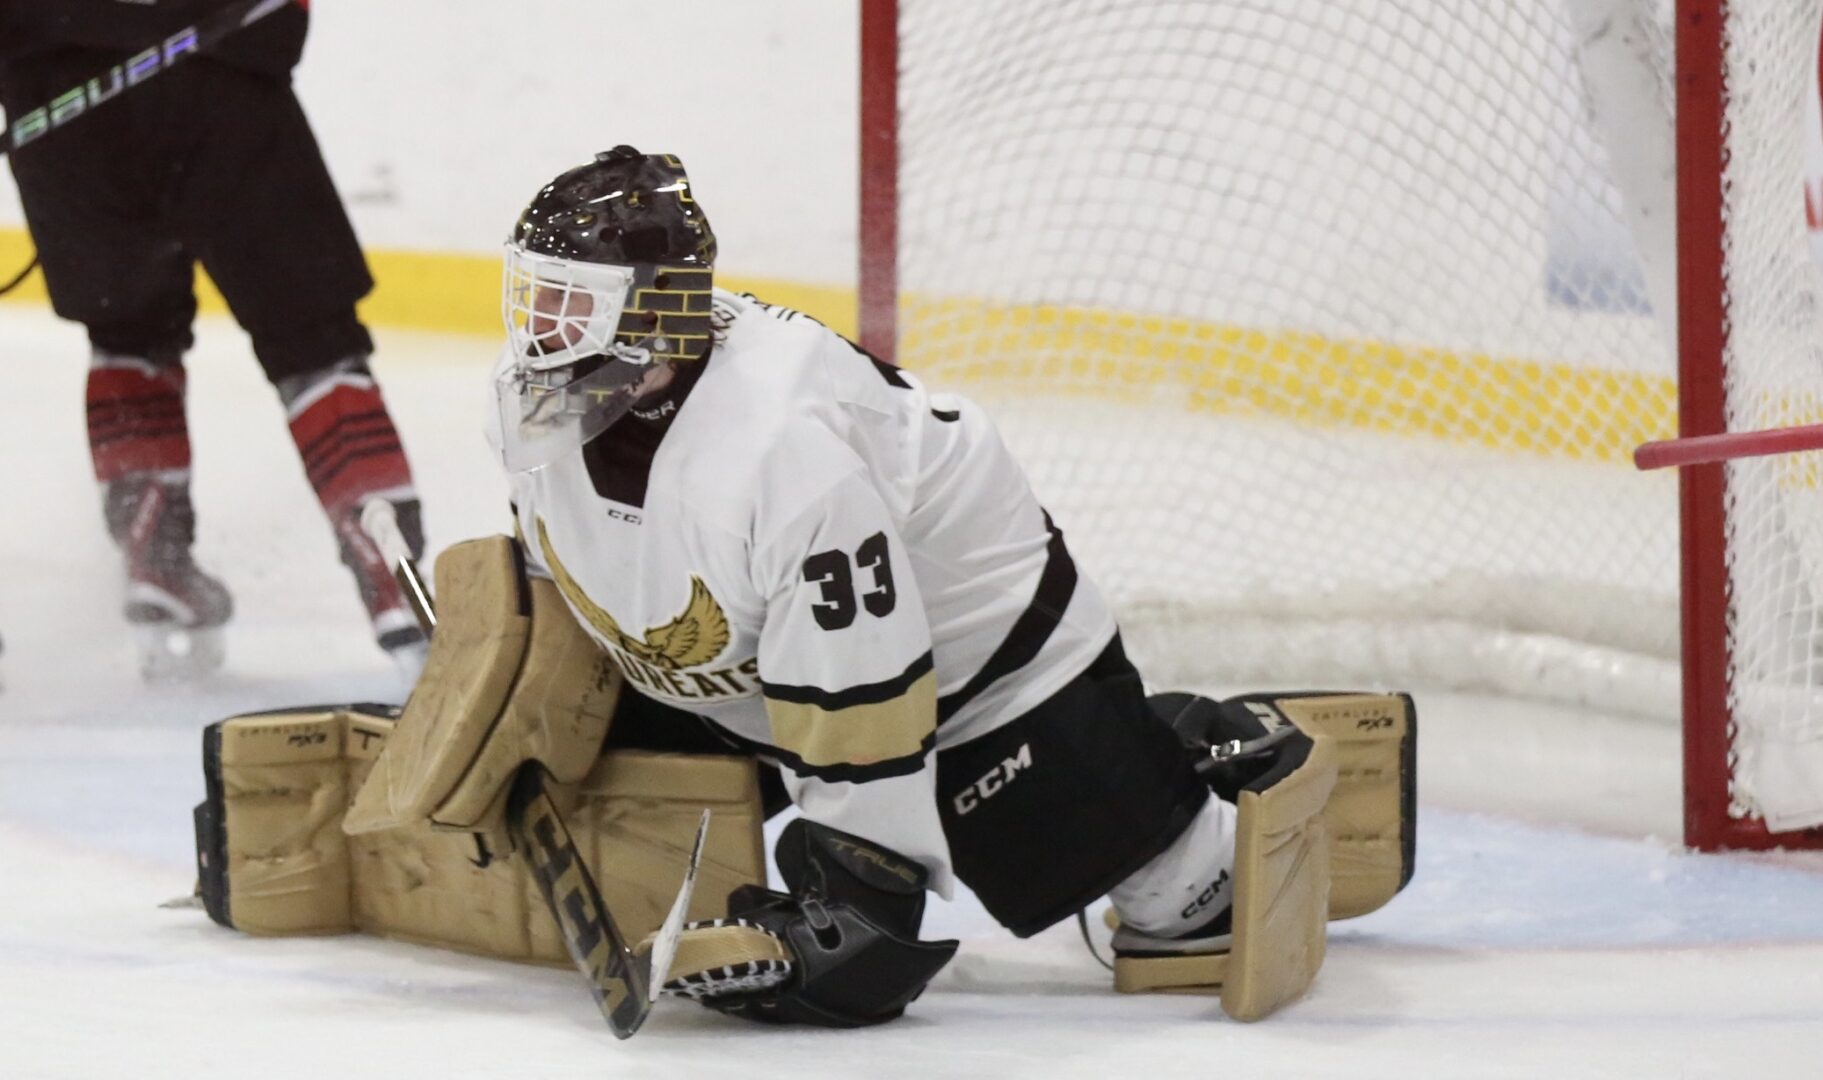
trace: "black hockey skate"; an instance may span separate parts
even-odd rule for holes
[[[190,550],[194,535],[194,515],[186,483],[140,478],[110,484],[106,499],[110,528],[122,545],[127,559],[125,614],[135,633],[142,677],[149,682],[185,681],[206,675],[221,667],[226,653],[222,629],[232,614],[232,599],[221,581],[197,567]]]

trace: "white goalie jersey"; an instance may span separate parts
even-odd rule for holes
[[[716,290],[717,342],[700,377],[655,446],[643,457],[616,448],[640,435],[628,421],[551,466],[512,476],[512,497],[532,572],[553,578],[580,623],[616,661],[632,689],[705,718],[781,767],[787,788],[805,817],[887,846],[928,866],[936,890],[948,896],[952,874],[935,801],[935,751],[987,733],[1041,703],[1089,665],[1115,635],[1113,616],[1091,582],[1079,576],[1059,534],[985,415],[965,399],[927,392],[914,376],[873,359],[808,316]],[[608,481],[616,455],[636,462],[640,482]]]

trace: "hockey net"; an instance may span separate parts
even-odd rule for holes
[[[1633,447],[1678,432],[1673,150],[1675,20],[1702,13],[1695,0],[1585,0],[1493,5],[1477,0],[1255,0],[1089,3],[863,0],[863,341],[926,378],[988,404],[1084,566],[1116,603],[1131,648],[1152,681],[1224,687],[1288,684],[1448,686],[1546,698],[1668,718],[1681,712],[1679,478],[1630,468]],[[1727,653],[1725,713],[1700,719],[1722,733],[1709,753],[1726,794],[1714,813],[1762,832],[1823,822],[1823,694],[1815,588],[1823,583],[1823,504],[1812,454],[1728,465],[1718,640]],[[1805,95],[1817,94],[1819,0],[1792,0],[1725,21],[1725,274],[1727,425],[1762,427],[1821,418],[1823,367],[1801,189]]]

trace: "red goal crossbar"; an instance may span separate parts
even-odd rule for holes
[[[1719,433],[1648,442],[1637,448],[1634,454],[1635,466],[1642,470],[1720,463],[1743,458],[1810,451],[1823,449],[1823,423],[1757,431]]]

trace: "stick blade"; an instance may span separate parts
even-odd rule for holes
[[[650,967],[647,977],[649,1000],[656,1001],[663,989],[668,977],[690,904],[711,818],[711,812],[706,808],[702,812],[686,872],[678,893],[664,921],[658,930],[649,953]]]

